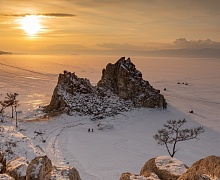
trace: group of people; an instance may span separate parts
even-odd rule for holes
[[[89,127],[88,132],[94,132],[92,127],[92,129],[90,129]]]

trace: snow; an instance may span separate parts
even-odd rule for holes
[[[7,161],[19,155],[27,158],[29,162],[36,156],[41,155],[47,155],[51,160],[53,165],[60,166],[73,166],[78,170],[82,180],[113,180],[118,179],[122,173],[127,172],[138,174],[141,168],[147,160],[159,156],[168,155],[165,147],[157,145],[152,136],[170,119],[181,119],[185,118],[188,122],[184,127],[205,126],[205,132],[199,136],[199,140],[194,140],[177,143],[178,152],[174,156],[188,166],[200,159],[210,155],[220,156],[220,123],[219,119],[220,115],[220,70],[220,59],[192,59],[170,58],[144,58],[132,57],[132,61],[142,73],[145,80],[148,80],[153,87],[160,90],[165,97],[168,103],[168,110],[152,109],[145,109],[143,108],[125,112],[117,115],[100,120],[91,121],[90,116],[79,116],[75,113],[73,116],[63,115],[51,118],[44,118],[44,115],[38,107],[49,103],[54,89],[56,85],[58,74],[63,72],[64,69],[76,73],[78,77],[89,78],[93,85],[99,81],[101,77],[101,71],[109,62],[114,63],[120,57],[102,57],[64,56],[60,57],[50,56],[0,56],[0,100],[2,100],[7,92],[17,92],[20,105],[18,109],[19,128],[15,128],[15,120],[10,118],[11,109],[7,109],[2,120],[1,127],[4,126],[0,133],[1,149],[8,152],[6,155]],[[88,132],[89,128],[93,128],[94,132]],[[102,130],[99,130],[98,124],[101,124]],[[192,110],[195,112],[190,114],[188,110]],[[168,90],[163,91],[164,87]]]
[[[156,165],[159,169],[168,171],[172,174],[179,176],[183,174],[187,171],[187,169],[184,164],[185,163],[183,163],[177,159],[175,158],[173,158],[169,156],[159,156],[155,159],[155,163]]]
[[[37,164],[33,173],[34,173],[34,177],[37,178],[39,177],[39,174],[42,167],[42,159],[43,158],[39,159],[38,164]]]
[[[148,177],[141,176],[135,175],[131,175],[130,178],[132,180],[160,180],[160,178],[154,173],[150,173],[152,174]]]

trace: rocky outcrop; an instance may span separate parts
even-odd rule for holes
[[[6,174],[0,174],[0,179],[3,180],[16,180],[14,178]]]
[[[18,157],[8,162],[6,169],[7,169],[6,172],[12,177],[16,180],[26,180],[26,171],[28,166],[28,162],[27,162],[26,158],[22,157]]]
[[[6,172],[6,158],[4,156],[4,152],[3,154],[0,150],[0,174],[2,174]]]
[[[118,114],[119,112],[126,111],[134,107],[166,108],[166,102],[164,98],[160,93],[160,91],[155,89],[150,85],[148,81],[143,80],[141,72],[136,69],[134,64],[129,59],[121,58],[114,64],[108,64],[107,67],[103,71],[101,80],[98,83],[96,87],[92,86],[88,79],[76,77],[75,73],[71,73],[66,71],[65,70],[63,74],[59,74],[58,83],[54,90],[52,98],[50,104],[46,108],[46,112],[50,113],[57,112],[65,112],[71,115],[92,115],[92,118],[102,118],[108,116],[112,116]]]
[[[51,161],[47,156],[38,156],[40,157],[35,157],[30,163],[27,168],[26,176],[26,180],[65,180],[81,180],[80,176],[77,170],[73,167],[60,167],[52,166]]]
[[[119,180],[160,180],[156,174],[152,173],[151,172],[148,176],[134,175],[136,174],[127,173],[123,173],[120,178]]]
[[[123,57],[120,59],[114,64],[109,63],[106,67],[106,69],[103,69],[102,73],[102,77],[100,81],[98,82],[97,86],[105,89],[109,89],[120,97],[124,99],[125,100],[131,100],[135,108],[136,107],[146,107],[153,108],[157,107],[166,108],[166,102],[164,98],[160,93],[160,91],[155,89],[150,85],[148,81],[143,80],[142,75],[142,73],[136,69],[134,64],[131,61],[129,57],[126,61],[125,57]]]
[[[120,178],[119,180],[130,180],[130,176],[133,174],[130,173],[123,173]]]
[[[45,180],[59,180],[63,179],[68,180],[81,180],[81,179],[77,170],[73,167],[56,167],[54,166],[52,171],[48,174],[46,175]]]
[[[71,115],[90,115],[94,118],[102,118],[106,116],[112,116],[116,114],[120,111],[124,111],[128,110],[129,103],[126,102],[122,99],[110,91],[103,92],[101,88],[94,87],[90,84],[89,79],[79,78],[73,73],[68,72],[64,71],[64,74],[60,74],[58,79],[58,83],[55,89],[49,106],[47,106],[46,111],[52,114],[54,111],[65,112]]]
[[[0,152],[0,171],[1,169],[0,178],[2,180],[81,180],[80,176],[78,172],[74,167],[70,167],[66,166],[60,167],[52,166],[51,160],[46,156],[40,156],[36,157],[28,164],[26,158],[22,157],[18,157],[14,159],[10,160],[6,167],[6,161],[4,157],[3,153]],[[4,164],[4,168],[2,164],[2,162]],[[8,174],[3,174],[6,173]]]
[[[173,180],[177,180],[181,175],[187,171],[187,166],[180,161],[174,158],[172,158],[169,156],[159,156],[159,157],[151,159],[145,163],[141,170],[140,175],[142,175],[146,177],[153,172],[154,173],[162,180],[168,180],[166,179]]]
[[[50,159],[46,156],[38,156],[40,157],[35,157],[30,163],[27,168],[26,176],[26,180],[44,180],[47,174],[49,174],[52,170],[52,164]]]
[[[159,156],[155,158],[153,158],[151,159],[146,162],[142,168],[139,175],[136,175],[128,173],[123,173],[121,176],[120,180],[140,180],[176,180],[183,174],[187,171],[188,167],[180,161],[174,158],[172,158],[168,156]]]
[[[202,159],[196,162],[190,167],[186,173],[181,176],[178,180],[216,180],[220,179],[220,157],[216,156],[209,156],[207,157]]]

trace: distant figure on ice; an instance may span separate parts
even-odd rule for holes
[[[89,127],[88,132],[90,132],[90,128]]]
[[[93,128],[92,131],[93,133]]]

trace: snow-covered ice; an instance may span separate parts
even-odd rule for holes
[[[170,119],[181,119],[185,118],[188,121],[185,127],[198,126],[205,126],[205,132],[199,136],[199,140],[194,140],[183,142],[177,144],[179,150],[174,157],[180,160],[188,166],[201,158],[211,155],[215,155],[220,156],[220,71],[220,59],[195,59],[173,58],[146,58],[132,57],[131,60],[142,73],[144,79],[149,81],[156,89],[160,89],[168,102],[168,106],[167,110],[154,109],[144,109],[144,108],[122,113],[116,116],[93,122],[89,116],[72,116],[64,115],[44,120],[39,120],[43,113],[36,107],[49,103],[54,87],[56,86],[58,74],[66,70],[74,72],[80,77],[88,78],[94,86],[101,77],[101,72],[107,63],[116,61],[121,57],[113,57],[49,56],[0,56],[0,101],[4,98],[5,93],[10,92],[15,92],[19,94],[18,98],[21,105],[18,108],[19,112],[19,129],[14,128],[15,121],[10,118],[10,108],[6,111],[3,125],[5,130],[1,132],[0,139],[2,143],[0,148],[10,148],[2,145],[7,142],[16,142],[16,147],[12,146],[11,149],[15,154],[26,157],[30,161],[36,155],[48,155],[54,165],[61,166],[74,166],[79,172],[82,179],[97,180],[113,180],[118,179],[123,172],[130,172],[138,175],[141,168],[147,160],[154,157],[168,154],[165,147],[157,145],[152,136]],[[94,132],[88,132],[88,128],[93,128]],[[98,124],[101,124],[103,128],[98,129]],[[191,109],[195,113],[188,113]],[[13,154],[7,157],[9,160]],[[162,90],[166,87],[166,91]]]

